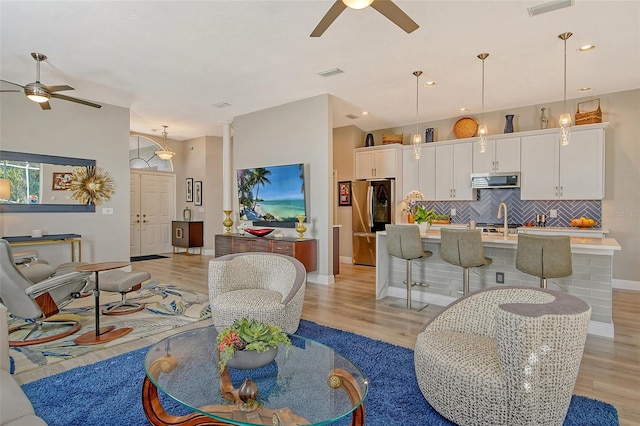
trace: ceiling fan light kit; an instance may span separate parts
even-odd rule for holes
[[[342,0],[345,5],[350,8],[355,9],[363,9],[369,6],[374,1],[372,0]]]

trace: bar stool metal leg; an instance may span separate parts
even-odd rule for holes
[[[389,306],[401,308],[414,311],[419,311],[425,308],[428,304],[420,302],[412,302],[411,297],[411,290],[413,286],[412,273],[412,262],[410,259],[405,260],[407,263],[406,279],[407,297],[406,304],[400,301],[393,303]]]

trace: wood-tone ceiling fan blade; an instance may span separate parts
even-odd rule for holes
[[[310,37],[320,37],[327,29],[347,7],[341,0],[336,0],[336,1],[322,19],[310,35]]]
[[[55,86],[45,86],[45,89],[49,92],[51,93],[60,91],[75,90],[75,89],[70,86],[66,85],[59,85]]]
[[[22,92],[22,90],[0,90],[0,92]]]
[[[51,107],[48,101],[46,102],[39,103],[40,106],[42,110],[51,110]]]
[[[73,102],[92,107],[97,108],[101,108],[101,105],[88,101],[59,94],[55,93],[51,93],[51,98],[54,98]]]
[[[414,21],[394,3],[390,0],[374,0],[371,6],[406,32],[410,33],[419,28],[418,24]]]
[[[6,83],[20,87],[24,89],[24,86],[21,85],[16,83],[5,80],[0,79],[0,82],[2,82]]]

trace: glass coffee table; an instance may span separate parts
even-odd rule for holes
[[[144,360],[146,375],[143,385],[142,396],[143,408],[147,417],[153,425],[267,425],[327,424],[351,415],[351,425],[364,425],[365,410],[364,403],[368,388],[367,378],[353,363],[330,348],[318,342],[294,335],[290,335],[293,346],[288,350],[281,345],[275,360],[263,367],[246,370],[226,369],[219,375],[217,366],[218,354],[216,343],[217,332],[213,325],[180,333],[164,339],[150,348]],[[249,403],[241,401],[238,390],[248,378],[257,386],[258,394],[256,400]],[[189,414],[177,415],[166,413],[163,401],[165,406],[187,410]]]

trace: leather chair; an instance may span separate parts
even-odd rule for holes
[[[9,329],[9,335],[19,330],[29,329],[28,333],[20,340],[10,340],[10,346],[24,346],[52,341],[72,334],[81,328],[80,324],[76,321],[45,321],[45,319],[59,312],[60,308],[81,294],[86,287],[90,279],[90,274],[70,271],[66,270],[57,272],[47,264],[36,264],[21,270],[15,265],[11,248],[6,240],[0,238],[0,298],[11,314],[16,317],[26,320],[28,323]],[[53,272],[51,276],[35,283],[26,277],[22,272],[41,266],[50,268]],[[49,328],[53,326],[61,330],[56,333],[39,333],[40,329]],[[36,336],[30,339],[32,335]]]
[[[470,291],[470,286],[469,269],[473,267],[479,267],[492,264],[492,259],[484,256],[484,248],[480,230],[452,229],[448,229],[442,228],[441,233],[440,256],[443,261],[463,268],[463,286],[462,295],[468,295]]]
[[[412,305],[411,294],[412,287],[416,285],[426,285],[412,280],[412,260],[420,258],[424,258],[432,256],[432,252],[423,250],[422,239],[420,233],[419,225],[391,225],[384,225],[387,233],[386,242],[387,252],[392,256],[406,260],[406,284],[407,296],[406,307],[404,303],[395,303],[390,306],[418,311],[428,306],[426,303],[417,302]]]
[[[457,300],[426,324],[418,335],[415,347],[414,362],[418,384],[427,402],[443,416],[458,425],[562,425],[569,406],[581,362],[591,311],[590,306],[580,299],[564,292],[527,287],[496,287],[472,293]]]
[[[306,271],[302,263],[293,257],[268,253],[238,253],[224,256],[210,260],[208,274],[209,297],[212,316],[215,327],[220,330],[231,325],[238,319],[245,318],[277,325],[287,333],[295,333],[298,328],[303,305],[306,282]]]
[[[569,236],[551,236],[524,234],[519,234],[516,257],[516,269],[527,274],[540,277],[540,288],[547,288],[547,278],[558,278],[572,276],[572,257]]]

